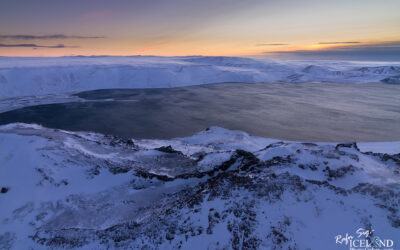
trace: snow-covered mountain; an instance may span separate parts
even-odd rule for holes
[[[251,136],[243,132],[212,127],[191,137],[168,140],[122,140],[115,137],[92,133],[72,132],[45,128],[37,125],[11,124],[0,127],[0,208],[0,249],[80,248],[85,249],[255,249],[349,249],[347,242],[337,243],[335,236],[348,234],[354,234],[360,228],[374,232],[363,236],[366,240],[381,239],[391,239],[396,249],[400,243],[400,143],[358,143],[342,144],[286,142]],[[386,147],[392,152],[384,153]]]
[[[400,72],[400,64],[392,63],[318,61],[275,61],[234,57],[204,57],[200,56],[178,57],[135,56],[127,57],[114,57],[106,56],[84,57],[76,57],[44,58],[20,58],[0,57],[0,99],[13,97],[67,93],[88,90],[111,88],[149,88],[172,87],[225,82],[245,82],[249,83],[262,82],[328,82],[351,83],[380,82],[397,83]]]

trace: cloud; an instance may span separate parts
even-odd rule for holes
[[[47,45],[28,44],[0,44],[0,47],[12,47],[29,48],[77,48],[80,46],[65,46],[64,44],[52,45],[51,46]]]
[[[352,45],[332,47],[315,50],[305,50],[283,51],[267,51],[262,53],[265,55],[281,58],[298,59],[328,59],[361,60],[367,60],[400,61],[400,41],[392,41],[388,42],[357,44]]]
[[[261,43],[263,44],[256,44],[256,46],[283,46],[288,45],[290,44],[278,43],[267,44]]]
[[[58,39],[98,39],[107,38],[104,36],[84,36],[70,35],[58,34],[54,34],[52,35],[0,35],[0,39],[4,39],[23,40],[37,40]]]
[[[362,42],[352,41],[348,41],[344,42],[320,42],[318,43],[322,45],[323,44],[327,45],[332,44],[359,44]]]

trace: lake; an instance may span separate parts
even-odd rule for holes
[[[177,88],[153,89],[111,89],[82,92],[75,95],[87,100],[84,102],[38,105],[0,113],[0,125],[14,122],[37,123],[47,127],[76,131],[93,131],[128,138],[154,138],[163,139],[188,136],[212,126],[219,126],[230,129],[245,131],[253,135],[286,140],[309,141],[400,141],[400,86],[380,83],[360,84],[312,83],[295,84],[291,83],[263,83],[257,84],[235,83],[223,83]]]

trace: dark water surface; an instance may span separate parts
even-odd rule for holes
[[[257,84],[225,83],[178,88],[158,89],[133,89],[99,90],[79,93],[78,96],[92,101],[59,104],[39,105],[6,112],[0,114],[0,124],[14,122],[37,123],[47,127],[78,131],[92,131],[121,136],[127,138],[168,138],[188,136],[213,125],[246,131],[253,135],[280,139],[306,141],[391,141],[400,140],[400,85],[392,85],[379,83],[361,84],[310,83],[304,84],[272,83]]]

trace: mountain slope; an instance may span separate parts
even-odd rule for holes
[[[0,182],[3,188],[0,197],[1,214],[0,245],[2,249],[80,248],[85,249],[129,248],[170,249],[255,249],[328,249],[349,248],[335,242],[335,236],[353,232],[359,228],[374,230],[375,236],[396,241],[400,236],[399,192],[400,184],[400,154],[363,152],[354,144],[344,144],[284,142],[250,136],[243,132],[213,127],[192,137],[169,140],[122,140],[114,137],[91,133],[78,133],[44,128],[36,125],[12,124],[0,127]],[[375,148],[370,142],[365,148]],[[392,147],[398,147],[399,143],[391,143]]]

